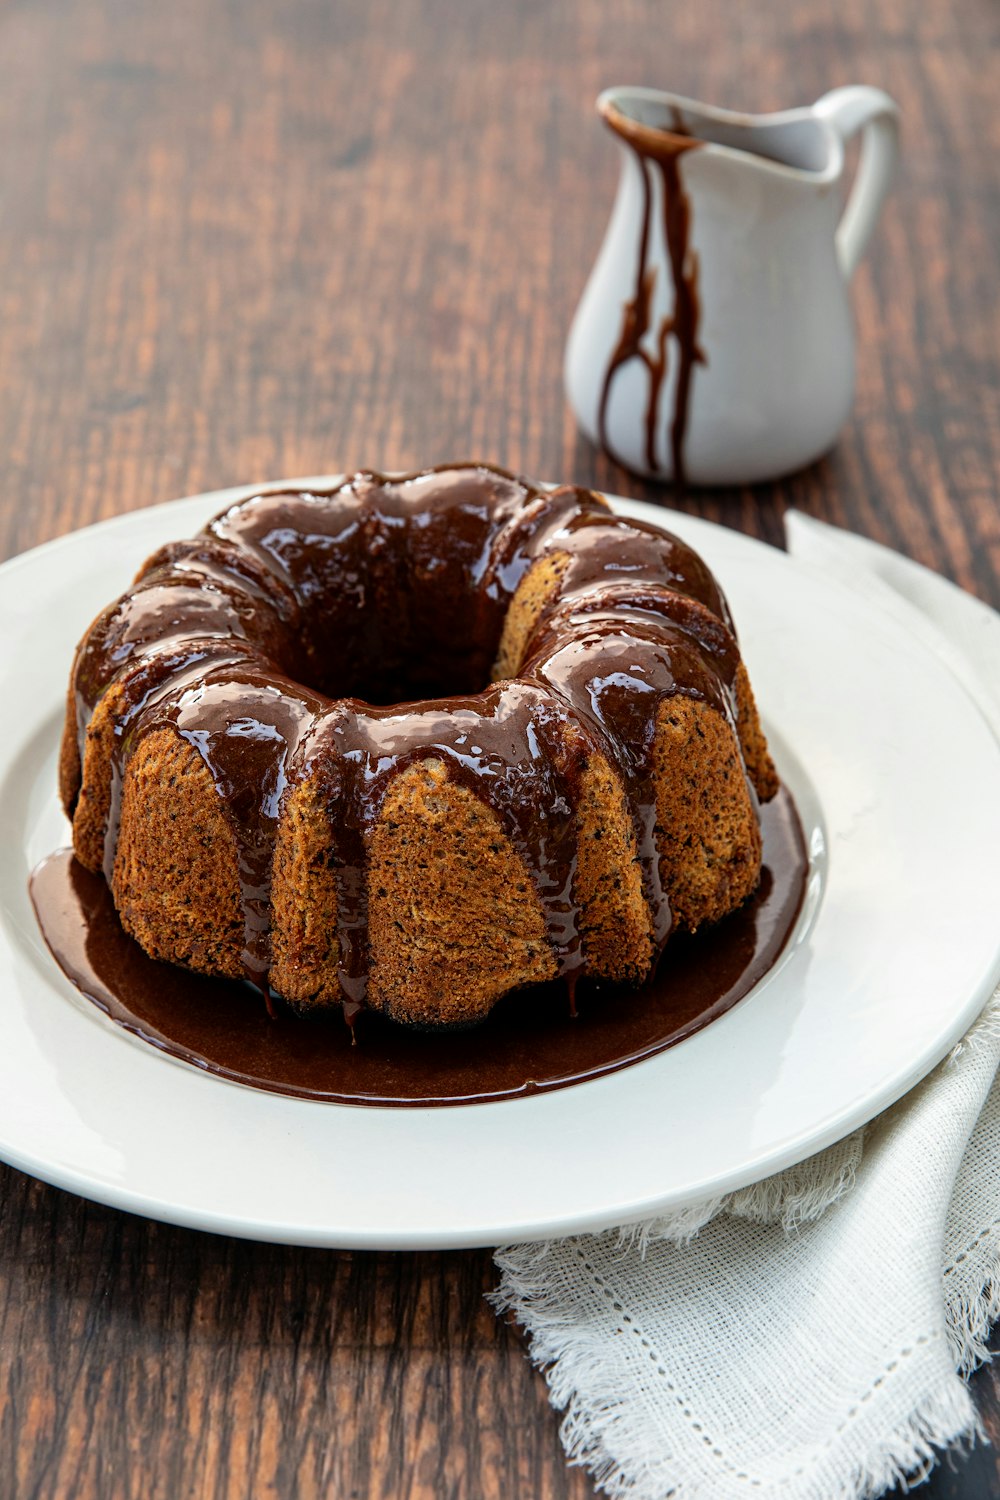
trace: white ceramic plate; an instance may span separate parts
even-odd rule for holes
[[[0,568],[0,689],[5,719],[0,755],[0,1156],[27,1172],[82,1195],[154,1218],[243,1236],[308,1245],[405,1249],[486,1245],[606,1227],[742,1185],[803,1159],[870,1118],[924,1076],[979,1013],[1000,973],[1000,930],[996,910],[995,851],[1000,845],[1000,749],[977,709],[945,668],[896,623],[819,573],[736,533],[624,500],[619,509],[671,525],[707,557],[730,599],[779,769],[797,797],[814,863],[805,908],[783,962],[733,1011],[671,1051],[607,1077],[533,1098],[454,1108],[405,1110],[343,1107],[275,1096],[205,1075],[120,1031],[62,979],[39,936],[26,890],[29,869],[68,837],[55,792],[56,753],[71,653],[83,629],[158,543],[191,533],[243,490],[201,496],[116,519],[49,544]]]

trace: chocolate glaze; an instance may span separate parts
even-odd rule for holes
[[[193,540],[163,548],[146,563],[132,589],[102,614],[79,651],[74,677],[80,756],[95,706],[110,685],[117,695],[104,869],[113,878],[124,772],[131,752],[146,734],[168,725],[195,749],[212,776],[237,844],[245,933],[243,962],[247,977],[268,992],[271,857],[280,804],[287,787],[318,777],[330,812],[331,861],[337,883],[341,984],[349,1018],[365,1003],[368,964],[365,844],[392,776],[411,763],[434,757],[493,810],[535,882],[558,972],[571,984],[586,968],[574,896],[576,787],[590,757],[599,750],[621,774],[634,820],[656,955],[670,933],[670,909],[660,881],[650,758],[659,706],[674,693],[710,701],[735,723],[734,679],[739,659],[727,606],[708,568],[685,544],[658,529],[613,514],[596,494],[569,486],[546,494],[502,470],[467,464],[393,479],[365,472],[326,492],[262,494],[229,508]],[[560,588],[533,630],[517,679],[486,688],[510,599],[529,566],[547,553],[561,560]]]
[[[212,1073],[272,1092],[358,1105],[444,1105],[495,1100],[562,1087],[621,1068],[673,1045],[733,1007],[775,963],[794,925],[805,886],[808,858],[793,803],[784,789],[762,811],[764,866],[760,887],[748,903],[709,932],[674,939],[655,978],[639,989],[584,980],[577,986],[578,1020],[567,1019],[565,989],[555,982],[506,997],[479,1028],[426,1034],[404,1029],[371,1012],[360,1018],[356,1047],[338,1014],[299,1019],[280,1010],[271,1020],[248,985],[203,977],[150,959],[122,930],[105,882],[84,869],[66,849],[45,860],[32,875],[31,894],[45,939],[68,979],[120,1025],[156,1047]]]
[[[700,313],[698,257],[690,247],[692,205],[681,176],[680,159],[684,154],[704,144],[690,135],[679,112],[674,110],[671,130],[657,130],[632,120],[610,104],[602,112],[607,125],[618,134],[635,157],[641,178],[643,201],[634,293],[624,307],[621,331],[607,367],[601,393],[598,416],[600,441],[608,453],[618,461],[607,435],[607,409],[615,375],[625,365],[638,358],[646,367],[649,379],[645,418],[647,468],[654,474],[662,468],[656,449],[661,389],[666,372],[668,341],[672,337],[676,345],[678,362],[670,430],[673,478],[678,487],[686,484],[684,446],[694,365],[706,361],[698,339]],[[659,321],[652,353],[643,343],[651,329],[656,266],[649,266],[652,205],[652,173],[654,166],[660,170],[662,192],[663,234],[673,287],[673,311]]]

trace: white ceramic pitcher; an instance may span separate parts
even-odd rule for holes
[[[711,108],[674,95],[644,88],[613,88],[600,95],[598,109],[623,146],[622,173],[609,227],[570,331],[564,364],[567,396],[583,432],[629,469],[657,480],[706,484],[744,483],[771,478],[805,465],[830,449],[851,408],[854,379],[854,336],[847,286],[877,221],[898,157],[898,109],[886,93],[865,85],[834,89],[811,107],[755,117]],[[859,170],[839,222],[845,141],[863,131]]]

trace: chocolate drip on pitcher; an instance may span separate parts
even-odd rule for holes
[[[672,336],[677,348],[677,375],[669,430],[674,482],[682,488],[686,483],[684,448],[694,365],[707,362],[698,341],[700,314],[698,258],[690,246],[692,213],[690,197],[684,186],[680,170],[680,156],[704,144],[690,135],[678,110],[674,109],[670,133],[641,125],[609,107],[603,116],[634,154],[642,183],[642,212],[634,296],[625,304],[620,336],[609,361],[601,391],[598,420],[600,443],[616,462],[620,462],[607,435],[607,412],[613,381],[620,368],[638,358],[648,371],[648,390],[645,414],[645,457],[647,467],[655,473],[661,469],[656,443],[662,387],[666,372],[668,343]],[[673,312],[661,319],[656,331],[654,353],[642,344],[651,330],[656,267],[649,265],[652,207],[652,163],[657,164],[661,175],[664,244],[669,263],[674,297]]]

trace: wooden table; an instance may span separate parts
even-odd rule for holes
[[[779,485],[680,497],[682,507],[779,543],[787,504],[890,543],[1000,606],[1000,326],[996,257],[1000,236],[1000,118],[994,100],[998,13],[990,0],[852,0],[762,5],[523,0],[507,5],[439,0],[175,0],[155,8],[125,0],[0,6],[0,553],[8,555],[99,517],[229,483],[368,465],[403,468],[467,456],[669,503],[595,453],[576,433],[560,388],[561,351],[570,316],[605,225],[617,159],[591,108],[598,89],[612,82],[650,83],[751,111],[807,102],[837,82],[876,81],[901,102],[905,127],[904,175],[854,289],[860,342],[856,411],[834,455]],[[128,1218],[0,1169],[0,1496],[101,1497],[581,1497],[594,1491],[582,1472],[566,1470],[544,1384],[526,1362],[522,1340],[482,1300],[496,1280],[488,1252],[413,1255],[322,1253],[230,1241]],[[1000,1495],[996,1458],[989,1448],[933,1480],[928,1497]],[[976,1387],[989,1426],[1000,1433],[1000,1386],[986,1373]]]

